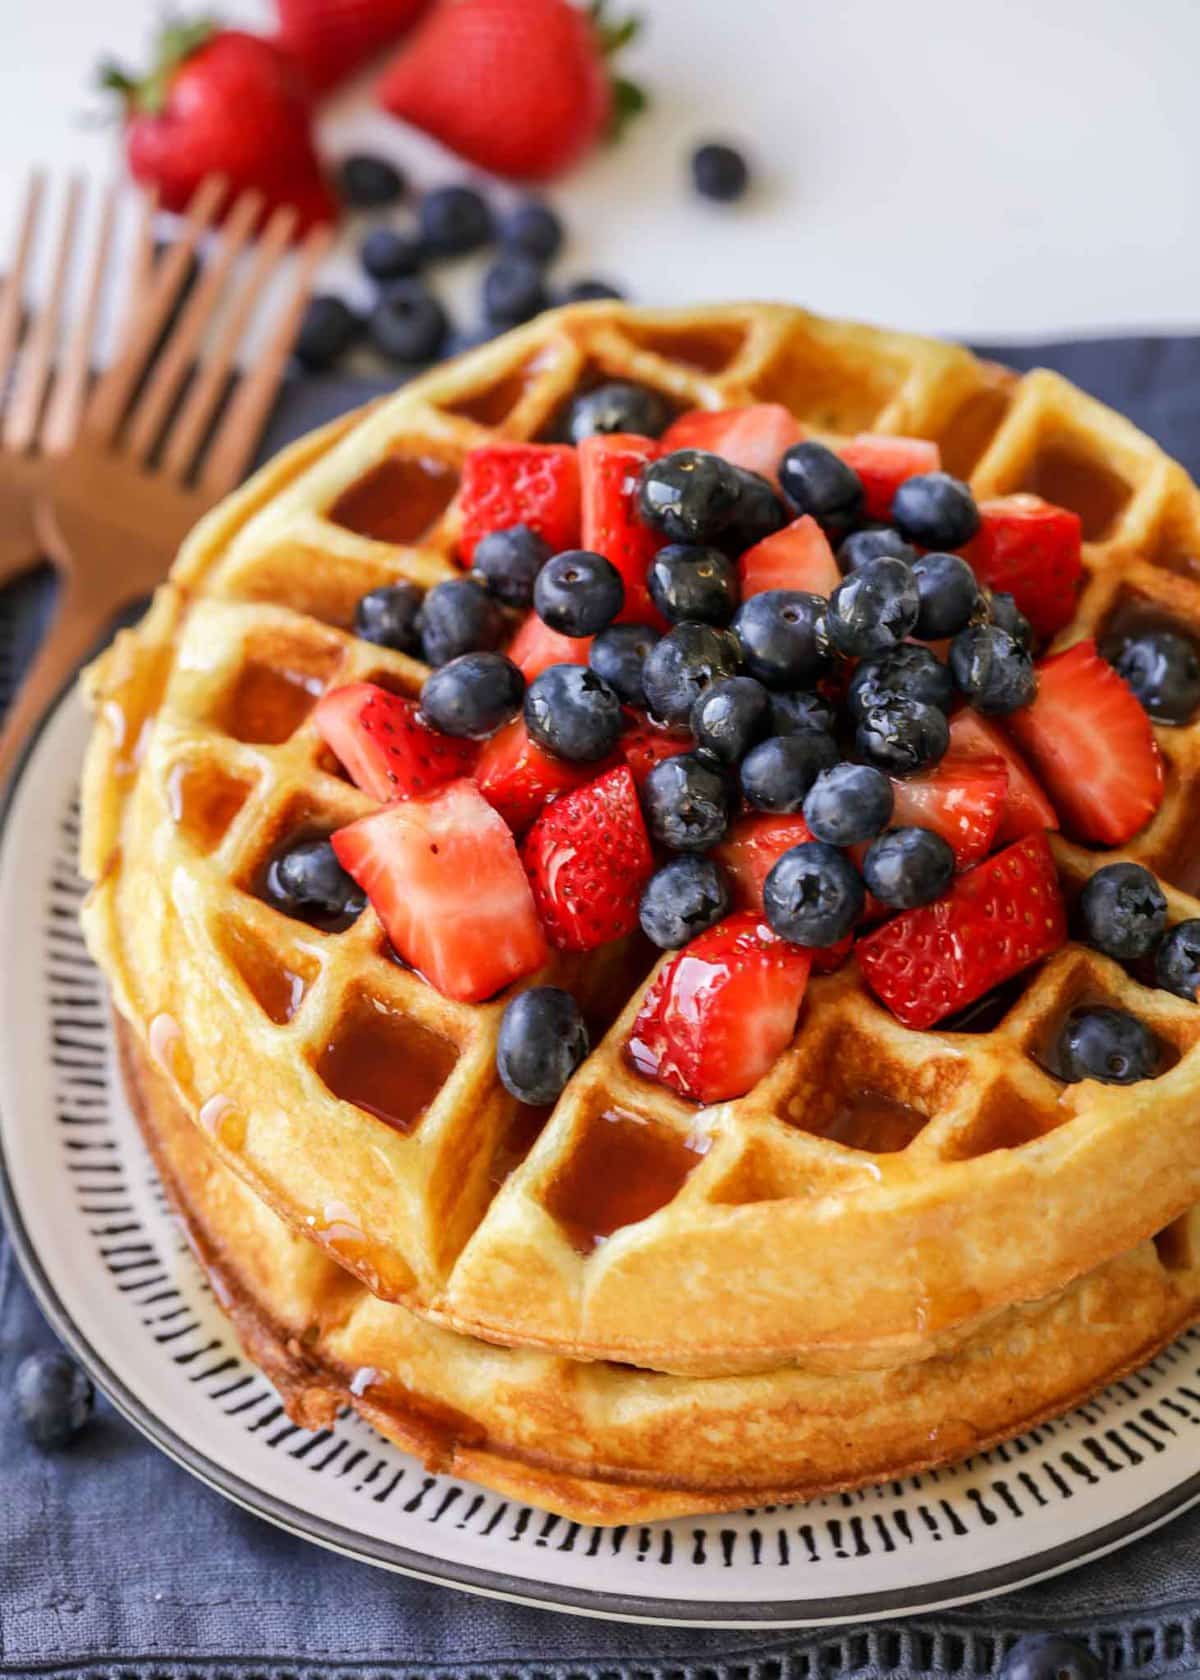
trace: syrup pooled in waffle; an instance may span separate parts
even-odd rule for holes
[[[1044,1301],[1167,1226],[1200,1197],[1200,1011],[1073,943],[955,1030],[907,1030],[869,996],[854,965],[810,985],[795,1043],[747,1097],[702,1111],[636,1075],[623,1052],[652,956],[635,941],[551,966],[606,1034],[550,1115],[523,1110],[497,1084],[493,1054],[502,1004],[454,1005],[395,962],[372,910],[341,931],[289,921],[260,896],[265,868],[281,843],[341,826],[371,807],[340,775],[309,716],[322,690],[364,677],[415,695],[426,668],[348,634],[355,601],[370,588],[404,577],[425,585],[456,572],[455,480],[465,452],[490,438],[550,437],[571,394],[605,377],[657,387],[682,408],[782,401],[819,436],[885,431],[931,438],[980,496],[1032,489],[1081,513],[1088,583],[1059,646],[1146,612],[1200,629],[1200,501],[1186,474],[1124,420],[1046,372],[1017,379],[955,348],[761,305],[663,315],[600,304],[549,314],[284,454],[194,532],[147,619],[98,663],[91,680],[100,715],[85,777],[85,869],[97,881],[85,922],[123,1013],[221,1154],[292,1226],[316,1239],[373,1291],[479,1337],[686,1374],[886,1368],[951,1348],[1012,1303]],[[1195,914],[1199,726],[1156,731],[1168,764],[1168,794],[1155,821],[1120,855],[1054,842],[1068,890],[1115,855],[1136,857],[1164,879],[1173,921]],[[1064,1085],[1048,1066],[1047,1046],[1073,1003],[1121,1002],[1158,1035],[1166,1071],[1138,1086]]]

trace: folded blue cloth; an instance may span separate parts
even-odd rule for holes
[[[84,1675],[122,1680],[313,1680],[320,1677],[446,1676],[472,1680],[801,1680],[891,1674],[977,1677],[994,1673],[1006,1645],[1020,1631],[1058,1628],[1082,1634],[1125,1677],[1200,1673],[1200,1512],[1184,1516],[1122,1552],[1050,1582],[961,1610],[865,1628],[789,1634],[655,1628],[568,1617],[455,1593],[356,1564],[269,1527],[188,1476],[101,1401],[95,1423],[71,1450],[50,1456],[32,1449],[16,1423],[10,1398],[15,1367],[27,1353],[53,1344],[0,1232],[0,1676]],[[1126,412],[1194,470],[1200,467],[1200,338],[1096,341],[987,352],[1018,367],[1048,364]],[[374,393],[366,382],[330,379],[299,384],[281,406],[267,450]],[[0,605],[0,691],[30,655],[46,608],[47,584],[35,577],[10,590]]]

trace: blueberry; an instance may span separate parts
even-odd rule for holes
[[[780,736],[815,729],[833,733],[837,720],[833,705],[822,694],[804,690],[769,693],[771,733]]]
[[[917,637],[933,640],[956,634],[967,626],[976,610],[979,599],[978,582],[970,566],[961,557],[947,553],[929,552],[918,557],[910,564],[920,600],[915,630]]]
[[[424,599],[424,592],[412,583],[401,582],[375,589],[363,596],[356,605],[353,626],[355,634],[363,640],[407,654],[417,654],[420,647],[418,618]]]
[[[851,931],[861,913],[865,897],[863,883],[849,858],[841,850],[817,840],[798,845],[783,853],[769,872],[764,887],[764,909],[770,927],[781,937],[804,947],[819,948],[834,944]]]
[[[611,623],[624,607],[625,591],[621,575],[606,557],[588,550],[567,550],[552,557],[540,570],[534,584],[534,608],[543,622],[558,633],[575,638],[589,637]]]
[[[1069,1014],[1061,1030],[1058,1042],[1059,1073],[1069,1083],[1093,1078],[1103,1083],[1125,1085],[1156,1077],[1160,1063],[1159,1047],[1153,1033],[1125,1010],[1099,1005],[1077,1008]]]
[[[496,649],[503,638],[506,627],[503,613],[495,600],[475,582],[467,578],[455,578],[437,584],[427,593],[419,614],[418,624],[425,661],[435,668],[465,653]]]
[[[830,449],[818,442],[804,441],[794,445],[785,452],[779,467],[779,483],[785,499],[797,515],[811,514],[833,541],[838,542],[861,520],[865,506],[865,494],[859,475]]]
[[[731,908],[730,890],[724,871],[713,859],[693,854],[685,854],[673,858],[653,875],[644,890],[639,907],[639,919],[645,936],[661,949],[678,949],[725,917]]]
[[[743,196],[749,182],[749,171],[743,155],[733,147],[725,143],[710,142],[701,145],[693,151],[690,161],[692,179],[695,189],[701,196],[720,202],[731,202]]]
[[[817,778],[804,801],[803,812],[806,823],[815,838],[833,845],[845,847],[873,839],[886,827],[892,816],[894,797],[892,785],[883,773],[870,766],[844,762],[823,771]]]
[[[588,663],[616,692],[622,701],[629,705],[645,708],[646,702],[643,679],[645,660],[659,639],[658,631],[647,626],[627,623],[613,625],[599,633],[592,642]]]
[[[525,692],[524,717],[527,730],[536,743],[558,757],[574,762],[594,762],[607,756],[615,747],[622,729],[621,702],[616,692],[592,668],[562,664],[550,666],[536,677]]]
[[[308,839],[297,843],[273,858],[268,868],[265,885],[267,901],[288,915],[318,924],[329,922],[347,925],[365,909],[365,896],[352,878],[341,866],[328,839]]]
[[[482,651],[465,653],[443,665],[426,679],[421,692],[421,709],[429,723],[446,735],[476,739],[486,738],[515,716],[521,707],[525,686],[523,674],[515,664],[500,652]]]
[[[675,626],[657,642],[646,658],[643,669],[643,685],[649,711],[662,723],[686,726],[697,700],[714,682],[736,675],[741,667],[738,643],[729,632],[709,625],[687,622]]]
[[[519,252],[507,252],[499,257],[486,271],[482,285],[482,308],[488,322],[503,326],[520,324],[531,319],[547,307],[549,302],[541,268],[535,259]]]
[[[1006,1656],[1000,1671],[1001,1680],[1104,1680],[1105,1666],[1082,1641],[1057,1633],[1039,1633],[1025,1636],[1016,1643]]]
[[[955,873],[955,855],[952,847],[941,835],[923,827],[903,827],[890,830],[877,838],[868,849],[863,860],[863,875],[870,892],[883,903],[898,909],[911,909],[931,902],[942,895],[950,885]]]
[[[724,626],[730,622],[739,600],[739,584],[736,566],[716,548],[669,543],[652,558],[647,574],[647,584],[651,597],[661,613],[671,624],[689,620]]]
[[[911,566],[917,558],[917,552],[894,529],[884,526],[873,526],[854,531],[843,540],[837,551],[836,558],[843,573],[853,572],[868,561],[887,555],[903,560]]]
[[[1156,978],[1159,986],[1192,1002],[1200,1001],[1200,919],[1189,919],[1178,924],[1167,933],[1159,947],[1156,957]]]
[[[556,1102],[567,1082],[589,1054],[589,1034],[578,1004],[569,993],[557,987],[533,987],[515,996],[505,1008],[498,1035],[496,1058],[497,1073],[504,1087],[518,1101],[538,1108]]]
[[[732,801],[729,785],[719,766],[706,756],[690,752],[661,760],[647,773],[642,791],[644,813],[651,838],[671,851],[705,853],[725,837],[730,822]]]
[[[769,482],[759,475],[742,468],[734,467],[738,483],[738,500],[734,517],[714,540],[730,555],[736,557],[785,526],[789,518],[787,509]]]
[[[524,608],[532,604],[535,579],[552,554],[551,547],[540,535],[524,523],[491,531],[477,543],[472,560],[473,576],[494,596],[508,606]]]
[[[93,1384],[81,1367],[63,1351],[47,1351],[32,1353],[19,1364],[15,1377],[15,1394],[18,1414],[26,1431],[38,1446],[49,1449],[65,1447],[82,1431],[92,1416],[95,1400]]]
[[[875,705],[901,696],[948,711],[955,689],[949,669],[928,649],[912,643],[904,643],[889,652],[858,662],[847,690],[847,706],[852,716],[858,721]]]
[[[832,737],[822,731],[815,730],[781,737],[771,737],[751,749],[740,765],[740,781],[743,794],[748,803],[757,809],[777,813],[796,813],[801,811],[809,791],[821,772],[832,768],[838,761],[838,748]]]
[[[493,217],[488,204],[478,192],[466,186],[452,185],[429,192],[421,199],[418,214],[421,237],[429,250],[441,256],[457,256],[476,250],[490,243],[494,236]]]
[[[440,303],[418,281],[397,281],[390,285],[377,302],[368,319],[368,332],[373,345],[385,356],[396,363],[415,364],[435,360],[443,346],[448,329],[448,321]]]
[[[893,556],[882,556],[864,563],[849,574],[830,597],[828,619],[830,636],[836,648],[845,655],[863,657],[888,651],[903,642],[915,625],[919,609],[919,596],[913,572],[905,562]]]
[[[740,643],[747,672],[769,687],[785,689],[799,688],[822,673],[832,660],[828,604],[823,597],[803,591],[771,590],[758,594],[743,604],[735,616],[731,629]]]
[[[344,354],[358,338],[362,327],[360,319],[341,298],[330,294],[316,294],[308,301],[295,343],[294,354],[308,371],[318,371],[328,368]]]
[[[403,171],[388,160],[373,154],[357,153],[348,156],[339,163],[337,174],[339,192],[344,201],[355,208],[380,208],[391,204],[402,198],[407,189],[407,180]]]
[[[1131,862],[1120,862],[1101,867],[1085,884],[1079,899],[1079,915],[1084,939],[1094,948],[1120,962],[1149,956],[1166,928],[1167,905],[1165,896],[1155,877],[1145,868]]]
[[[409,278],[419,271],[425,254],[419,240],[414,234],[406,233],[387,227],[375,227],[368,232],[360,245],[359,256],[364,271],[373,279],[380,282]]]
[[[505,248],[522,253],[544,263],[552,261],[559,251],[564,237],[562,224],[556,213],[545,203],[531,200],[519,205],[504,218],[500,227],[500,239]]]
[[[975,535],[979,526],[979,514],[971,491],[965,483],[945,472],[937,471],[912,477],[902,482],[895,495],[891,511],[892,522],[905,539],[923,548],[940,551],[957,550]]]
[[[596,301],[624,301],[625,294],[618,288],[606,281],[593,278],[584,278],[571,283],[564,289],[562,300],[566,305]]]
[[[741,486],[737,470],[722,458],[707,452],[688,449],[670,453],[643,468],[639,491],[639,508],[645,521],[678,543],[705,543],[718,534],[736,515]]]
[[[1104,656],[1127,682],[1150,717],[1159,723],[1178,726],[1189,723],[1200,706],[1200,649],[1190,637],[1165,627],[1154,627],[1123,638],[1107,639],[1102,649]]]
[[[990,623],[1005,631],[1027,651],[1033,652],[1034,634],[1030,622],[1020,611],[1013,596],[1006,592],[996,592],[991,595],[988,606]]]
[[[954,637],[949,649],[949,665],[956,684],[977,710],[985,714],[1006,714],[1030,703],[1037,692],[1037,679],[1030,653],[1006,631],[991,625],[971,625]]]
[[[568,411],[565,430],[570,442],[578,443],[587,436],[625,432],[655,438],[665,430],[670,418],[670,408],[665,398],[650,388],[628,382],[614,381],[596,387],[575,397]]]
[[[770,698],[764,688],[755,679],[744,676],[734,676],[715,683],[697,700],[691,714],[690,725],[699,745],[723,763],[734,764],[744,756],[752,744],[768,731],[770,714]]]
[[[860,757],[892,775],[907,776],[937,762],[944,756],[949,744],[949,726],[944,712],[936,706],[902,696],[881,699],[865,709],[856,729],[855,741]]]

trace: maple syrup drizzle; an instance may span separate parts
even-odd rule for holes
[[[746,336],[745,330],[737,327],[682,328],[642,327],[626,325],[625,332],[640,348],[704,373],[715,374],[725,370],[743,348]]]
[[[619,1230],[648,1218],[673,1200],[707,1150],[708,1138],[683,1138],[665,1127],[620,1109],[610,1109],[589,1122],[573,1153],[544,1192],[544,1207],[558,1222],[577,1251],[586,1256]]]
[[[1021,489],[1034,493],[1059,506],[1074,510],[1081,517],[1083,539],[1090,542],[1102,541],[1109,534],[1129,500],[1132,492],[1129,483],[1106,466],[1067,444],[1049,443],[1037,451],[1022,482]]]
[[[531,385],[530,371],[529,367],[521,367],[483,389],[442,405],[446,412],[469,419],[488,427],[499,426],[519,403]]]
[[[251,660],[242,668],[222,707],[221,726],[232,738],[248,743],[274,745],[288,740],[306,719],[323,690],[324,684],[320,678],[307,673]]]
[[[819,1133],[826,1138],[848,1147],[872,1153],[893,1153],[906,1149],[927,1123],[928,1115],[877,1090],[865,1088],[847,1095]]]
[[[236,927],[227,932],[225,942],[229,955],[243,980],[268,1018],[276,1025],[286,1025],[295,1015],[307,992],[311,978],[289,967],[277,957],[264,949],[256,939]]]
[[[135,775],[141,763],[155,716],[161,704],[170,671],[171,648],[164,648],[132,665],[123,678],[116,682],[106,694],[101,710],[112,734],[116,753],[113,770],[119,781],[128,781]]]
[[[324,1048],[316,1064],[317,1073],[335,1096],[352,1104],[404,1134],[411,1132],[440,1092],[457,1061],[457,1048],[451,1041],[415,1021],[392,1010],[378,1000],[365,998],[341,1021],[336,1035]]]
[[[379,462],[339,496],[327,514],[332,522],[359,535],[387,543],[406,544],[418,542],[438,520],[452,499],[458,485],[458,470],[451,462],[431,456],[408,457],[396,455]]]
[[[534,1106],[521,1103],[516,1105],[513,1117],[507,1130],[497,1143],[489,1171],[489,1179],[498,1188],[524,1160],[536,1142],[553,1111],[553,1106]]]
[[[1011,401],[1011,393],[1006,389],[986,388],[972,393],[955,412],[939,441],[943,468],[955,476],[965,478],[972,472],[1005,417]]]
[[[166,781],[166,798],[173,821],[204,851],[211,852],[220,842],[243,805],[250,791],[247,783],[227,775],[216,766],[181,763],[172,768]]]

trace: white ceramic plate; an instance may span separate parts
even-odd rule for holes
[[[1082,1409],[957,1468],[807,1505],[604,1530],[582,1527],[423,1469],[351,1415],[315,1435],[291,1425],[267,1380],[245,1361],[167,1209],[114,1075],[104,989],[77,930],[77,779],[87,724],[73,692],[46,722],[6,808],[0,863],[0,1191],[14,1243],[43,1308],[118,1407],[157,1444],[206,1481],[268,1520],[361,1559],[450,1584],[576,1612],[710,1625],[812,1625],[887,1616],[961,1602],[1049,1575],[1124,1544],[1200,1498],[1200,1335],[1193,1333]]]

